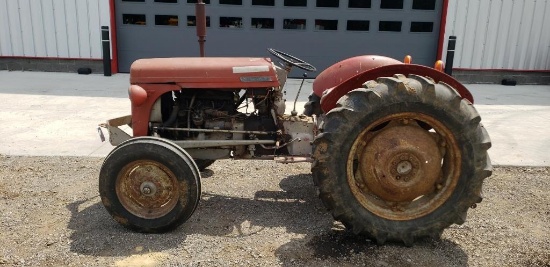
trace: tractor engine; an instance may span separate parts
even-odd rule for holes
[[[256,139],[277,140],[277,114],[273,107],[273,97],[277,89],[269,88],[254,88],[252,89],[187,89],[167,93],[162,96],[153,109],[153,113],[157,113],[156,120],[154,115],[151,116],[151,128],[155,134],[161,137],[173,140],[251,140]],[[272,150],[260,145],[256,145],[254,156],[274,154]],[[234,150],[235,156],[239,157],[251,148],[242,146]],[[256,134],[260,131],[264,134]]]

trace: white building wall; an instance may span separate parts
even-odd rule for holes
[[[109,0],[0,0],[0,56],[41,57],[97,59],[102,59],[101,26],[110,26]]]
[[[448,36],[457,36],[457,43],[453,67],[471,69],[536,70],[550,70],[550,0],[449,0],[443,57],[445,61]]]

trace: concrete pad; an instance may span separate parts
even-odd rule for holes
[[[117,74],[111,77],[105,77],[101,75],[81,75],[68,73],[18,72],[0,71],[0,119],[2,123],[0,129],[0,154],[12,155],[61,156],[104,156],[113,149],[108,142],[101,143],[97,131],[97,125],[108,119],[130,114],[130,103],[127,97],[129,74]],[[495,165],[533,166],[550,166],[550,160],[550,121],[550,86],[467,85],[474,95],[476,108],[479,112],[492,140],[493,146],[489,151],[492,160]],[[291,111],[301,80],[291,78],[286,85],[287,113]],[[312,80],[306,80],[296,105],[297,111],[301,113],[305,102],[312,89]]]

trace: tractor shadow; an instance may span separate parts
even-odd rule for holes
[[[114,221],[102,205],[99,196],[90,199],[78,201],[69,204],[65,207],[71,212],[71,217],[67,227],[72,231],[70,238],[70,251],[79,254],[103,257],[120,256],[127,256],[151,252],[161,251],[176,247],[185,240],[185,236],[171,233],[166,235],[137,233],[126,229]]]
[[[204,238],[219,237],[219,242],[231,242],[231,238],[239,238],[263,234],[264,230],[272,228],[284,228],[286,233],[297,234],[304,237],[291,240],[274,251],[275,255],[284,266],[309,265],[337,266],[371,262],[376,266],[411,265],[425,265],[429,266],[447,262],[459,262],[462,267],[467,265],[468,257],[458,245],[448,240],[419,240],[412,249],[399,244],[388,244],[384,246],[378,246],[365,237],[355,235],[349,232],[339,223],[335,223],[317,197],[309,174],[300,174],[286,177],[279,182],[280,191],[257,191],[252,198],[229,196],[208,192],[203,192],[199,207],[188,221],[174,231],[162,234],[148,234],[136,233],[126,229],[115,222],[105,210],[98,197],[72,203],[67,206],[72,215],[68,226],[73,232],[70,237],[71,243],[71,252],[96,256],[127,256],[151,252],[157,252],[179,247],[192,235],[204,235]]]

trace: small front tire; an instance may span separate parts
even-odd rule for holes
[[[152,137],[137,137],[129,140],[116,147],[106,158],[100,170],[99,189],[102,203],[115,220],[127,228],[140,232],[164,232],[175,228],[183,223],[192,215],[198,204],[200,197],[200,175],[198,169],[193,160],[183,149],[171,142],[163,139]]]

